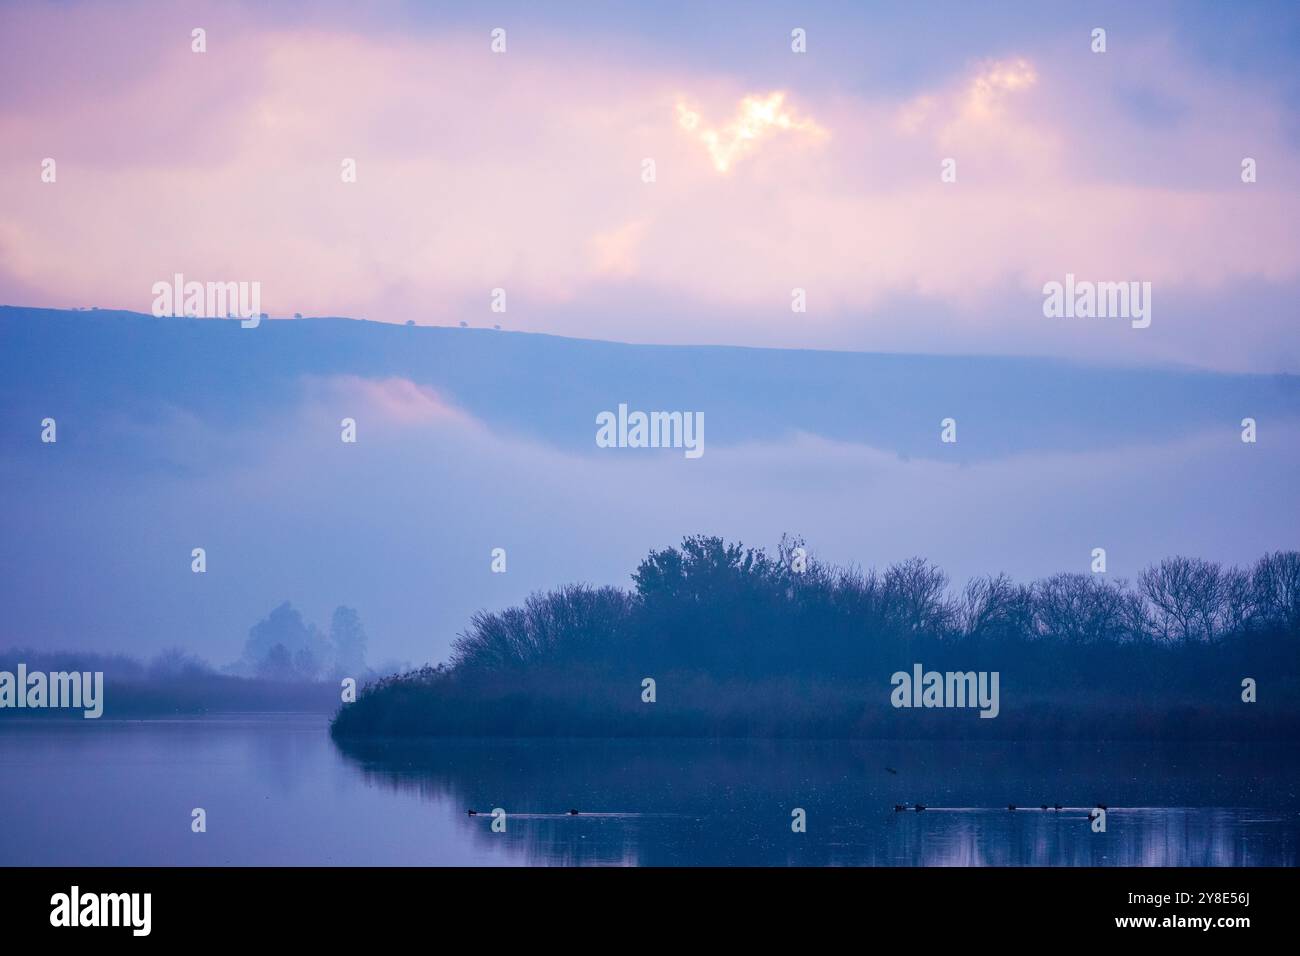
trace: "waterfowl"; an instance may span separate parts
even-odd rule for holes
[[[568,815],[574,816],[579,815],[579,811],[571,808],[567,811]]]
[[[468,816],[474,816],[478,815],[478,811],[470,809],[466,811]]]
[[[1012,804],[1008,804],[1007,808],[1009,812],[1010,811],[1014,811],[1017,809],[1016,805]]]

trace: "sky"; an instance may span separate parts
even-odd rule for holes
[[[0,8],[0,303],[150,310],[153,284],[179,273],[192,280],[260,282],[263,309],[273,315],[345,315],[390,322],[486,326],[619,341],[941,353],[1031,354],[1258,372],[1300,371],[1294,302],[1300,289],[1299,190],[1300,9],[1291,4],[758,4],[630,3],[569,4],[16,3]],[[1070,274],[1087,281],[1151,283],[1151,325],[1138,329],[1119,319],[1045,318],[1042,286]],[[1256,182],[1242,182],[1242,159],[1255,159]],[[1092,52],[1094,28],[1106,29],[1106,52]],[[806,53],[791,51],[794,29],[805,30]],[[492,30],[504,29],[505,52],[492,52]],[[494,289],[505,290],[505,312],[492,312]],[[941,180],[944,160],[955,160],[956,181]],[[194,28],[204,29],[205,52],[192,51]],[[55,181],[42,181],[43,160],[54,159]],[[794,290],[802,289],[807,311],[792,311]]]
[[[1300,288],[1300,7],[1290,3],[305,3],[13,2],[0,3],[0,306],[0,353],[0,645],[150,653],[180,644],[219,664],[238,657],[249,628],[285,599],[323,628],[337,604],[356,607],[371,636],[371,660],[439,661],[472,614],[572,580],[624,586],[645,552],[702,532],[772,547],[784,532],[802,534],[823,559],[872,567],[922,554],[954,579],[1005,571],[1019,580],[1088,568],[1091,548],[1105,546],[1117,578],[1176,553],[1247,565],[1265,551],[1295,547],[1298,401]],[[621,404],[704,414],[706,454],[596,447],[594,417]],[[155,285],[179,274],[192,281],[259,283],[263,325],[150,318]],[[1149,287],[1149,321],[1044,314],[1044,286],[1067,279]],[[59,419],[58,444],[38,442],[43,417]],[[939,421],[959,422],[959,443],[939,444]],[[343,416],[359,423],[355,446],[338,441]],[[1259,418],[1259,443],[1240,441],[1245,416]],[[491,573],[492,548],[507,548],[509,573]],[[190,573],[194,546],[208,549],[209,571]]]

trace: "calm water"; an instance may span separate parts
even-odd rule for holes
[[[1300,858],[1300,749],[1287,745],[977,744],[646,741],[451,741],[372,745],[343,751],[330,740],[324,716],[260,716],[148,722],[0,722],[0,865],[335,864],[952,865],[1296,865]],[[1109,805],[1108,833],[1092,834],[1083,808],[1099,801]],[[496,806],[508,810],[507,832],[495,835],[486,816],[468,817],[467,807],[489,812]],[[189,831],[193,807],[207,809],[207,833]],[[1078,809],[1006,811],[1008,802],[1035,807],[1046,801]],[[791,833],[793,807],[807,810],[808,832]],[[895,814],[893,804],[918,801],[937,809]]]

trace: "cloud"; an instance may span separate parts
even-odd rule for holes
[[[0,297],[58,306],[94,304],[148,310],[151,283],[180,271],[199,280],[261,281],[264,308],[274,314],[346,314],[396,322],[500,322],[509,328],[647,341],[861,347],[877,341],[926,352],[974,342],[981,350],[1177,359],[1214,367],[1250,366],[1258,355],[1294,351],[1299,332],[1279,321],[1233,322],[1300,278],[1299,197],[1285,185],[1300,172],[1295,149],[1283,136],[1287,104],[1223,78],[1213,85],[1166,43],[1080,65],[1013,52],[981,59],[906,94],[749,81],[648,55],[619,58],[578,38],[516,45],[494,57],[482,37],[453,31],[409,36],[325,17],[306,25],[246,7],[214,13],[207,54],[189,53],[187,23],[139,3],[111,17],[94,4],[57,10],[20,4],[5,8],[1,52],[49,77],[1,100]],[[1070,272],[1084,279],[1153,283],[1155,324],[1179,331],[1117,341],[1099,329],[1047,324],[1040,314],[1042,284]],[[1158,311],[1173,300],[1202,302],[1217,322]],[[1238,165],[1247,153],[1260,159],[1260,182],[1241,184]],[[788,308],[793,287],[805,288],[810,311],[795,317]],[[1147,124],[1133,103],[1163,103],[1161,124]],[[510,313],[489,313],[490,291],[508,289]],[[43,156],[58,160],[58,183],[39,182]],[[939,181],[944,158],[956,160],[957,182]],[[67,56],[69,35],[88,45],[88,57]],[[341,181],[343,160],[356,160],[357,183]],[[643,159],[656,160],[656,182],[641,181]]]
[[[706,125],[700,114],[680,101],[676,107],[678,123],[682,130],[698,139],[706,148],[718,172],[726,174],[741,159],[757,150],[760,143],[777,133],[792,133],[815,139],[824,137],[827,131],[811,119],[797,117],[785,105],[786,94],[780,90],[764,96],[746,96],[741,100],[735,117],[720,128]]]
[[[623,278],[634,276],[638,271],[638,248],[645,234],[648,223],[644,219],[630,221],[592,237],[590,244],[592,269],[596,275]]]
[[[472,417],[446,401],[435,389],[398,377],[369,379],[354,375],[324,377],[306,377],[303,382],[303,393],[307,400],[318,405],[347,410],[360,421],[369,415],[386,425],[400,427],[427,426],[434,423],[449,423],[464,427],[479,427]]]

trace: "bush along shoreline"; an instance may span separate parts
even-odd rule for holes
[[[917,738],[1300,740],[1300,551],[1268,553],[1248,568],[1227,567],[1197,558],[1172,557],[1150,566],[1133,583],[1102,573],[1065,573],[1023,584],[1002,575],[979,577],[956,590],[940,568],[917,557],[879,571],[829,565],[810,555],[802,539],[784,537],[773,554],[715,537],[695,536],[647,556],[633,573],[631,589],[573,584],[530,596],[521,607],[476,613],[455,641],[450,661],[373,682],[335,715],[331,730],[336,738],[419,736]]]

